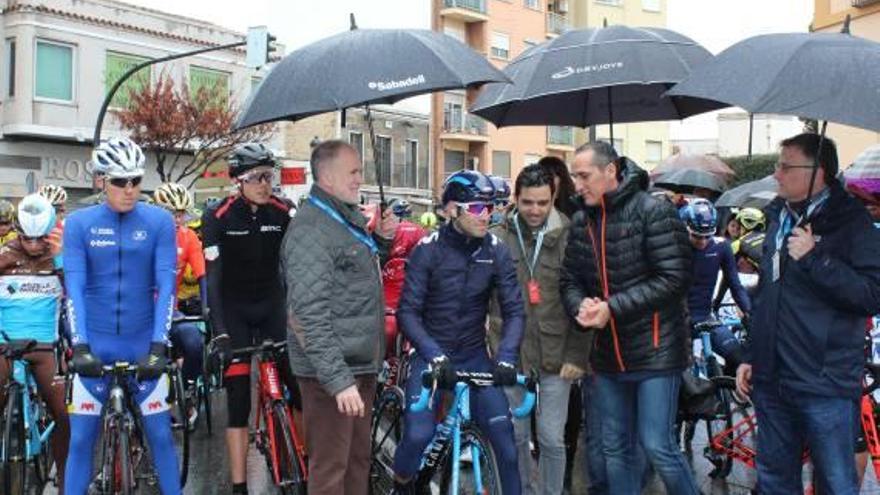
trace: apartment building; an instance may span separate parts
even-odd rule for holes
[[[603,22],[636,26],[666,26],[665,0],[433,0],[432,29],[443,32],[468,44],[500,69],[529,47],[555,37],[569,29],[604,25]],[[550,154],[571,161],[575,147],[590,138],[608,139],[607,126],[598,126],[589,130],[552,126],[547,127],[531,126],[497,128],[479,117],[468,113],[467,108],[475,100],[478,90],[450,91],[432,96],[432,114],[431,137],[434,152],[433,185],[437,193],[447,175],[462,168],[471,168],[513,179],[521,168]],[[668,123],[649,123],[645,124],[619,125],[614,126],[615,144],[618,150],[650,168],[658,164],[668,152]]]

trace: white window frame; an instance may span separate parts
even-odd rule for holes
[[[15,36],[11,36],[4,39],[4,56],[3,65],[5,73],[2,87],[3,95],[3,99],[7,100],[11,100],[16,96],[14,91],[11,95],[9,90],[15,90],[20,89],[15,87],[15,76],[16,69],[20,64],[18,57],[18,41]],[[11,50],[9,45],[15,45],[15,49]],[[12,65],[14,55],[16,64]],[[12,84],[9,83],[11,79]]]
[[[392,135],[382,134],[376,134],[377,151],[379,148],[379,139],[384,138],[388,139],[389,143],[388,151],[389,157],[389,165],[388,170],[390,175],[386,178],[388,187],[392,187],[392,181],[394,169],[393,137]],[[377,168],[382,166],[376,162],[378,157],[374,156],[373,161],[377,166]],[[379,182],[378,177],[376,177],[376,185],[378,186]]]
[[[508,150],[492,150],[492,162],[491,166],[493,175],[497,175],[505,179],[511,179],[513,174],[513,153]],[[501,175],[501,172],[495,169],[495,153],[506,153],[508,158],[507,163],[508,166],[507,175]]]
[[[33,100],[36,102],[41,102],[59,104],[74,106],[77,100],[77,70],[78,48],[76,44],[71,42],[59,41],[38,37],[34,37],[33,54]],[[65,47],[71,49],[71,100],[66,100],[37,96],[37,73],[38,65],[37,61],[38,51],[38,45],[41,43]]]
[[[358,131],[350,130],[348,133],[348,144],[353,146],[352,144],[351,137],[354,133],[361,137],[360,144],[360,150],[358,150],[362,167],[365,163],[364,156],[364,145],[365,147],[364,138],[364,134],[362,131]]]
[[[662,161],[663,157],[663,141],[654,139],[645,139],[645,161],[651,163],[658,163]],[[649,155],[649,151],[653,145],[659,147],[658,155],[656,160],[651,159]]]
[[[414,188],[418,189],[420,187],[419,180],[419,158],[420,144],[418,139],[407,138],[405,141],[405,146],[404,159],[406,162],[406,157],[408,153],[410,144],[415,142],[415,150],[413,156],[414,161],[413,168],[414,177],[413,185],[414,183]],[[410,164],[406,163],[404,165],[405,169]]]
[[[523,0],[524,7],[534,10],[538,11],[542,11],[541,4],[541,0]]]
[[[647,12],[656,13],[662,13],[662,0],[641,0],[642,10]]]
[[[594,0],[594,4],[595,3],[608,6],[618,7],[622,7],[623,5],[623,0]]]
[[[490,43],[490,57],[501,60],[510,60],[511,48],[511,42],[510,35],[502,32],[493,31],[491,34]],[[507,40],[506,55],[503,56],[495,53],[496,47],[495,42],[496,40],[496,36],[505,38]],[[499,52],[502,48],[498,46]]]

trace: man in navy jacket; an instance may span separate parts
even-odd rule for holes
[[[782,141],[775,177],[779,183],[779,196],[767,209],[769,224],[761,265],[760,283],[753,313],[749,359],[737,369],[737,385],[741,393],[752,393],[760,430],[757,458],[760,493],[771,494],[801,493],[801,460],[803,445],[808,446],[824,493],[851,494],[858,493],[853,455],[864,361],[864,318],[880,312],[880,235],[864,207],[847,193],[835,177],[838,169],[836,146],[826,137],[820,148],[820,137],[814,134],[802,134]],[[817,154],[819,166],[810,198],[810,181]]]
[[[516,365],[524,328],[524,305],[514,263],[506,245],[487,231],[493,204],[494,189],[488,178],[476,171],[464,170],[452,175],[447,181],[442,200],[450,221],[438,231],[425,238],[414,250],[408,260],[404,287],[397,315],[402,331],[415,347],[406,390],[407,402],[417,401],[422,384],[421,372],[431,368],[440,388],[454,388],[456,371],[493,372],[495,384],[511,386],[516,383]],[[503,493],[507,495],[519,495],[521,491],[513,426],[506,397],[498,387],[479,387],[471,391],[471,410],[482,432],[488,436],[496,455]],[[435,409],[416,412],[406,409],[403,436],[395,454],[396,494],[416,493],[412,481],[420,466],[422,454],[433,436],[435,423]],[[502,335],[496,356],[489,357],[486,342],[486,320],[490,297],[497,297],[503,320]]]

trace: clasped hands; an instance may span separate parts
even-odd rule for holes
[[[595,328],[600,329],[605,327],[608,323],[611,317],[611,312],[608,303],[598,298],[588,298],[583,299],[580,305],[576,319],[577,323],[586,328]]]

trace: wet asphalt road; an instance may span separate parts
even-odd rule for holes
[[[184,490],[184,494],[203,495],[226,495],[231,493],[227,459],[223,428],[226,422],[224,393],[220,391],[213,396],[214,414],[214,435],[208,435],[203,416],[199,418],[197,430],[192,434],[189,480]],[[706,441],[702,428],[698,428],[692,446],[693,455],[688,456],[696,473],[701,490],[708,495],[733,495],[748,494],[754,483],[754,471],[736,462],[727,480],[713,480],[709,478],[710,464],[703,458],[702,454]],[[252,495],[266,495],[278,493],[271,484],[264,460],[252,446],[248,459],[248,476],[249,490]],[[861,494],[880,495],[880,488],[870,466]],[[658,495],[666,493],[660,481],[655,477],[646,489],[645,494]],[[582,479],[577,478],[569,495],[578,495],[585,494]],[[159,494],[158,488],[142,484],[138,493],[147,494]],[[58,493],[54,486],[47,486],[43,493],[47,495]]]

